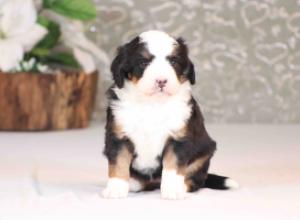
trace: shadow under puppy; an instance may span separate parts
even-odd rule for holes
[[[236,186],[235,182],[228,178],[207,173],[211,157],[216,149],[216,142],[210,138],[204,126],[204,120],[197,104],[191,93],[191,87],[195,82],[195,75],[193,63],[189,59],[187,46],[181,38],[176,39],[163,32],[156,30],[144,32],[118,49],[117,55],[110,66],[115,84],[108,91],[109,105],[107,109],[107,121],[104,153],[108,159],[109,165],[109,177],[107,185],[102,195],[107,198],[119,198],[126,197],[129,191],[142,191],[160,188],[162,199],[179,199],[184,198],[186,192],[195,191],[202,187],[207,187],[217,189],[226,189]]]

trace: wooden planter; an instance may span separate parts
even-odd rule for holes
[[[87,127],[91,116],[94,104],[97,85],[98,74],[95,72],[91,74],[86,74],[82,72],[60,72],[53,74],[22,73],[8,74],[0,72],[0,130],[30,131],[47,130],[56,130],[74,128],[80,128]]]

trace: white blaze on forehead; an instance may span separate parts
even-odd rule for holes
[[[145,32],[143,32],[139,37],[141,38],[141,42],[142,42],[146,43],[146,47],[147,47],[150,53],[157,57],[165,57],[169,55],[173,52],[175,46],[178,44],[176,40],[166,33],[161,31],[153,30]]]

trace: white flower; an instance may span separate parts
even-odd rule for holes
[[[108,65],[110,61],[106,53],[102,50],[85,36],[83,23],[79,21],[66,18],[53,12],[48,11],[44,14],[48,17],[60,24],[61,29],[62,33],[62,40],[66,46],[70,47],[73,51],[73,53],[76,59],[82,67],[86,73],[91,73],[96,70],[95,57],[98,61],[102,61],[103,63]]]
[[[47,34],[47,30],[43,27],[36,23],[37,17],[37,13],[32,0],[0,0],[0,66],[0,70],[5,71],[9,71],[16,67],[17,65],[23,58],[24,53],[29,51]]]
[[[11,71],[22,72],[35,71],[39,71],[41,73],[48,73],[50,72],[50,68],[48,66],[38,62],[35,58],[31,58],[30,60],[26,61],[24,60],[17,64],[17,66]]]
[[[45,65],[38,63],[37,66],[38,71],[42,73],[49,73],[50,72],[50,68],[46,65]]]

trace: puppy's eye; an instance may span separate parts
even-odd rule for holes
[[[177,57],[169,57],[169,60],[170,64],[174,66],[175,65],[179,64],[179,61]]]
[[[139,65],[141,68],[145,68],[149,65],[150,61],[145,59],[141,59],[140,61],[139,59]]]

